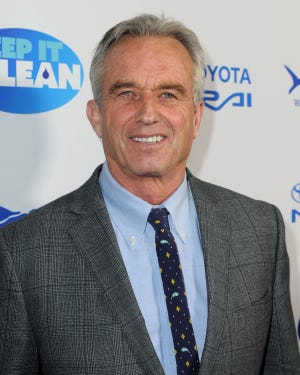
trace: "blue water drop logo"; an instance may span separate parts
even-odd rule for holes
[[[79,59],[72,49],[63,42],[50,35],[34,30],[15,28],[8,28],[4,29],[0,29],[0,111],[19,114],[29,114],[45,112],[53,110],[64,105],[73,99],[79,92],[82,86],[84,78],[84,74],[82,65]]]
[[[46,68],[43,73],[43,77],[44,79],[48,79],[49,78],[49,74]]]

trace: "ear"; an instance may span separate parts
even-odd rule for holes
[[[205,102],[201,101],[195,106],[194,121],[194,139],[195,139],[198,133],[198,132],[203,115],[204,107],[204,103]]]
[[[99,138],[103,137],[102,136],[102,115],[100,110],[95,100],[88,100],[86,108],[86,112],[88,119]]]

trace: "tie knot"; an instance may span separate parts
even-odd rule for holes
[[[155,231],[162,229],[166,229],[169,230],[168,214],[169,214],[167,209],[165,208],[152,208],[148,217],[148,222],[151,224]]]

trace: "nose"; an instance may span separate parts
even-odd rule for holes
[[[140,97],[138,102],[137,105],[137,109],[135,117],[136,117],[136,122],[143,125],[151,125],[157,122],[159,117],[159,114],[157,106],[158,104],[152,94],[148,94]]]

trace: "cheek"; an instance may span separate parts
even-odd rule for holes
[[[117,155],[120,151],[122,154],[122,149],[126,149],[126,141],[128,138],[126,135],[126,131],[127,127],[124,125],[123,116],[118,114],[107,117],[105,123],[102,128],[102,140],[103,146],[106,150],[107,153]]]
[[[196,137],[197,133],[197,128],[195,125],[195,118],[189,114],[185,113],[180,116],[174,117],[172,122],[169,122],[173,124],[173,128],[174,134],[178,136],[178,142],[182,141],[184,143],[189,143],[189,141],[191,141]]]
[[[107,128],[107,132],[114,132],[119,133],[121,132],[131,124],[133,123],[134,117],[134,110],[133,106],[112,105],[112,107],[111,105],[106,113],[105,119],[105,123]]]

